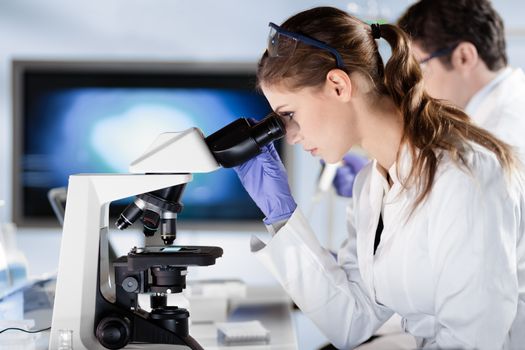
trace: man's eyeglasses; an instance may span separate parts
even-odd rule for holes
[[[295,51],[297,44],[299,41],[311,46],[328,51],[335,56],[337,66],[339,69],[346,70],[342,57],[337,50],[323,42],[297,33],[290,32],[271,22],[269,22],[270,30],[268,41],[268,55],[271,57],[291,57]]]
[[[459,44],[460,43],[458,43],[451,46],[445,48],[439,49],[430,54],[429,56],[419,61],[419,64],[422,65],[426,64],[426,63],[434,58],[447,56],[453,52]]]

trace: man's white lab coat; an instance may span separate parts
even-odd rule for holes
[[[427,199],[409,216],[417,193],[411,188],[403,191],[398,175],[402,178],[408,174],[411,162],[408,152],[403,152],[399,161],[388,171],[394,183],[390,189],[376,167],[376,160],[369,163],[358,175],[354,185],[353,210],[348,213],[348,237],[338,253],[337,260],[320,245],[308,222],[299,209],[266,245],[256,237],[252,238],[252,250],[264,265],[271,271],[301,309],[322,331],[335,346],[342,349],[352,348],[368,338],[395,312],[402,316],[404,330],[415,336],[419,347],[498,349],[504,348],[521,349],[525,343],[525,281],[524,200],[522,182],[513,179],[506,181],[496,157],[480,146],[472,145],[473,149],[466,158],[473,173],[459,168],[446,154],[438,169],[432,191]],[[377,252],[373,254],[374,239],[380,211],[385,225]]]
[[[507,67],[493,80],[474,95],[465,108],[465,112],[469,115],[476,124],[489,131],[508,144],[514,147],[519,155],[522,162],[525,163],[525,75],[521,69],[516,69]]]

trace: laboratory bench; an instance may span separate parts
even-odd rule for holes
[[[260,343],[227,346],[220,343],[217,336],[217,327],[215,322],[191,322],[190,327],[190,335],[196,339],[205,350],[236,349],[283,350],[298,350],[297,338],[293,318],[292,302],[282,289],[276,286],[246,287],[246,294],[242,297],[232,298],[229,302],[227,319],[220,321],[233,322],[240,322],[258,320],[269,332],[270,336],[268,345],[260,345]],[[33,320],[31,329],[40,329],[47,328],[51,324],[54,281],[50,280],[33,286],[22,291],[23,299],[19,296],[15,297],[14,302],[24,302],[24,319]],[[34,334],[30,334],[12,330],[0,334],[0,349],[8,349],[13,350],[20,349],[33,350],[48,349],[48,343],[50,334],[49,330]],[[123,349],[169,349],[171,345],[143,345],[129,344]]]

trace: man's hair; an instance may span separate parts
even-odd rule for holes
[[[431,52],[450,47],[462,41],[470,42],[476,47],[478,54],[491,71],[495,71],[507,65],[506,45],[505,41],[503,20],[492,6],[489,0],[421,0],[408,8],[398,21],[398,25],[416,42],[426,51]],[[450,56],[443,57],[445,63],[450,63]]]

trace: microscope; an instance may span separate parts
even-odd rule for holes
[[[175,246],[177,215],[184,209],[181,200],[186,184],[192,180],[192,173],[208,173],[222,167],[232,167],[243,163],[261,152],[261,147],[284,136],[285,128],[278,116],[271,114],[254,125],[244,118],[240,118],[207,137],[197,128],[161,134],[145,152],[130,165],[130,174],[82,174],[70,176],[67,197],[49,349],[56,349],[67,342],[75,349],[203,349],[189,333],[189,310],[168,304],[168,294],[182,292],[186,285],[187,266],[212,266],[223,252],[219,246]],[[133,247],[126,256],[112,258],[108,241],[109,229],[109,206],[112,201],[133,196],[134,200],[120,215],[116,223],[117,229],[124,230],[140,219],[145,236],[154,236],[158,230],[164,245]],[[139,304],[139,294],[149,297],[149,311]]]

